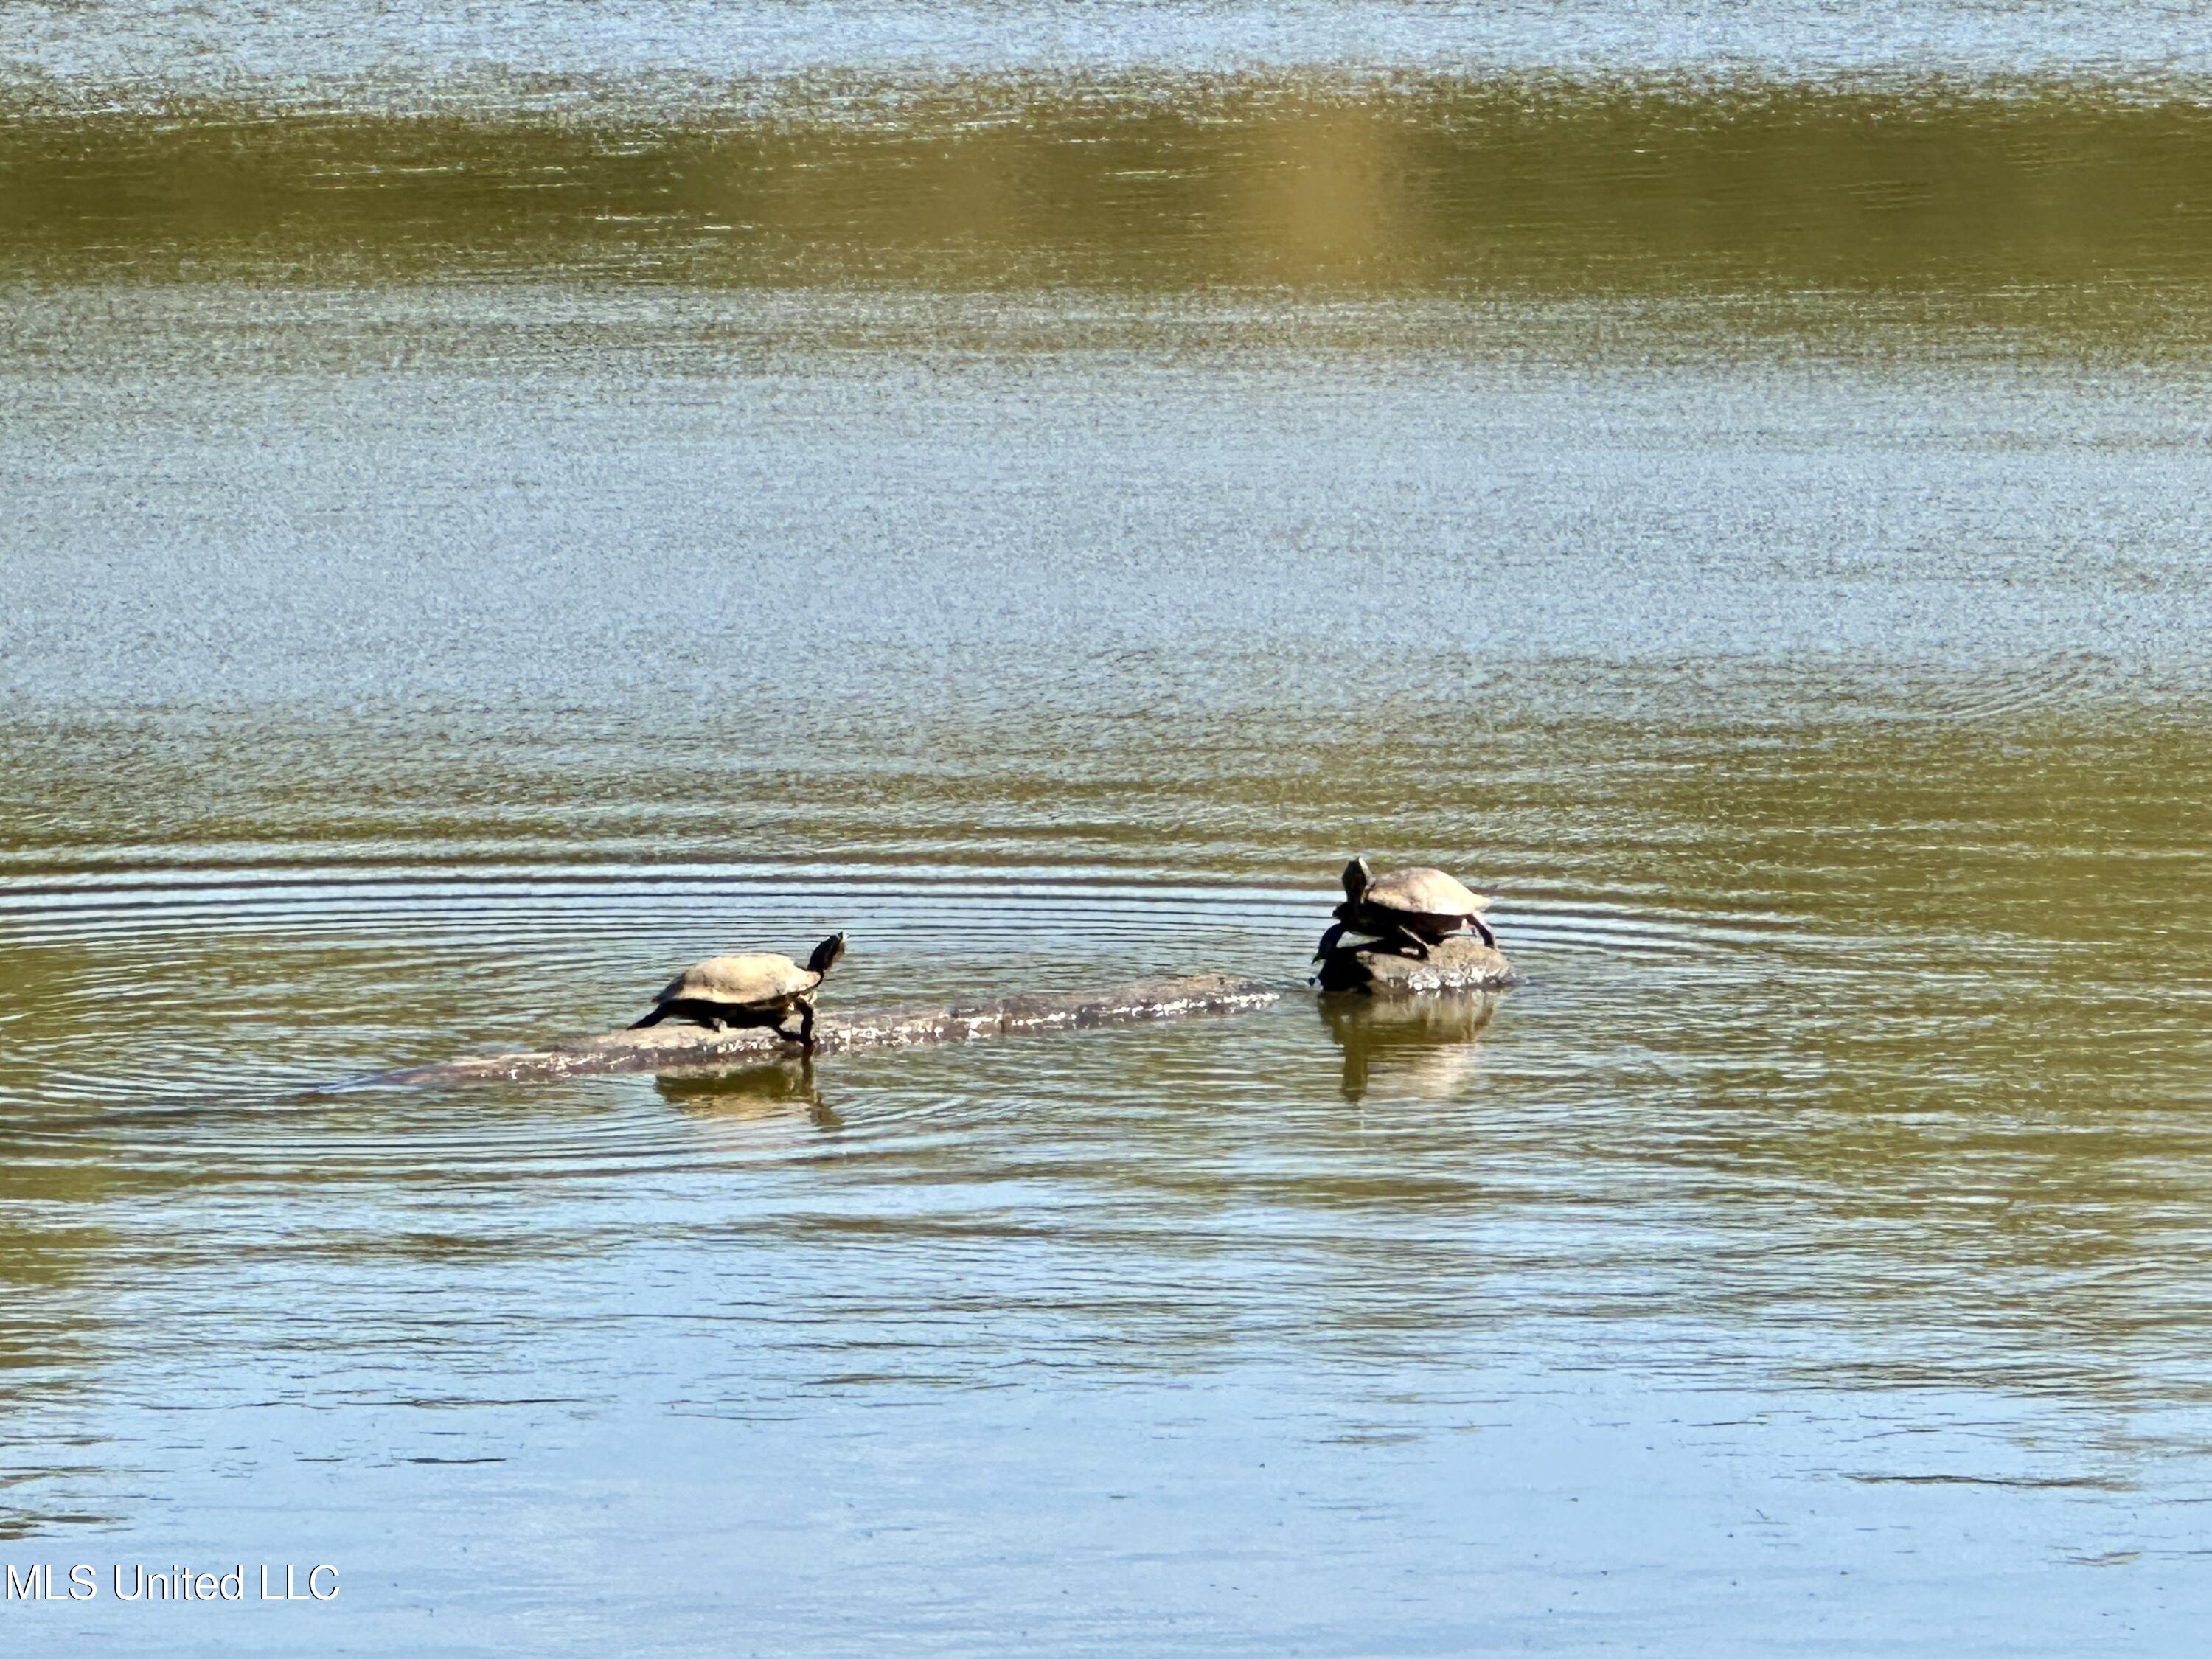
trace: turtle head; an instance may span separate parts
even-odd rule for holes
[[[1342,882],[1349,902],[1357,906],[1373,880],[1373,873],[1364,855],[1353,858],[1344,869]]]
[[[845,952],[848,936],[842,931],[826,939],[815,947],[806,963],[807,970],[818,977],[823,976]]]

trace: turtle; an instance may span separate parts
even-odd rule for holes
[[[647,1029],[671,1018],[690,1020],[718,1032],[728,1027],[770,1027],[782,1038],[799,1042],[808,1054],[813,1053],[814,991],[846,949],[847,937],[842,931],[819,943],[803,968],[781,954],[761,953],[717,957],[689,968],[656,995],[654,1009],[629,1029]],[[794,1007],[801,1024],[795,1038],[783,1028]]]
[[[1477,914],[1492,902],[1489,897],[1474,894],[1444,871],[1424,866],[1402,868],[1376,878],[1364,855],[1348,863],[1341,876],[1347,900],[1334,910],[1334,924],[1322,936],[1314,957],[1320,962],[1334,950],[1347,931],[1373,937],[1376,947],[1426,959],[1431,944],[1470,929],[1487,945],[1494,947],[1496,939]]]

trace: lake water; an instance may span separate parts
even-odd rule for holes
[[[97,1567],[97,1600],[0,1608],[26,1653],[2188,1653],[2212,1609],[2212,893],[2204,856],[2212,755],[2212,70],[2196,8],[1934,5],[176,7],[15,6],[0,46],[0,1563]],[[338,1086],[386,1066],[532,1045],[628,1022],[676,967],[727,948],[804,949],[836,927],[853,938],[823,1002],[853,1008],[1224,969],[1285,990],[1264,1013],[738,1072],[427,1093]],[[1323,1007],[1300,979],[1352,852],[1468,877],[1527,982],[1496,1002]],[[333,1563],[331,1603],[117,1603],[108,1573]]]

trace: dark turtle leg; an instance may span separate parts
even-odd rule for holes
[[[1346,930],[1344,923],[1339,921],[1325,932],[1319,941],[1313,959],[1316,963],[1322,961],[1337,947]]]
[[[653,1026],[670,1018],[683,1020],[714,1030],[721,1030],[721,1022],[712,1006],[690,999],[675,999],[659,1005],[629,1029],[637,1030]]]
[[[1495,949],[1496,945],[1495,935],[1479,916],[1470,915],[1469,923],[1486,947]]]
[[[1409,955],[1419,960],[1426,960],[1431,953],[1427,942],[1403,925],[1394,925],[1388,932],[1380,936],[1374,945],[1362,948],[1387,951],[1395,954]]]
[[[812,1000],[809,998],[799,1001],[801,1018],[799,1038],[804,1054],[811,1059],[815,1051],[813,1032],[815,1019],[815,1010]]]

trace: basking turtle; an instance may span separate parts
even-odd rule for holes
[[[787,957],[765,953],[717,957],[689,969],[657,994],[655,1008],[629,1029],[648,1028],[671,1018],[690,1020],[719,1032],[726,1027],[771,1027],[782,1038],[799,1041],[808,1054],[813,1053],[814,991],[846,949],[846,935],[841,932],[820,942],[803,969]],[[782,1028],[794,1007],[799,1012],[801,1024],[795,1038]]]
[[[1476,895],[1444,872],[1431,867],[1407,867],[1375,877],[1364,856],[1347,864],[1342,878],[1347,901],[1334,909],[1335,923],[1321,938],[1314,960],[1324,959],[1348,931],[1373,937],[1376,947],[1426,959],[1431,943],[1471,928],[1485,945],[1494,947],[1496,939],[1477,914],[1492,903],[1490,897]]]

